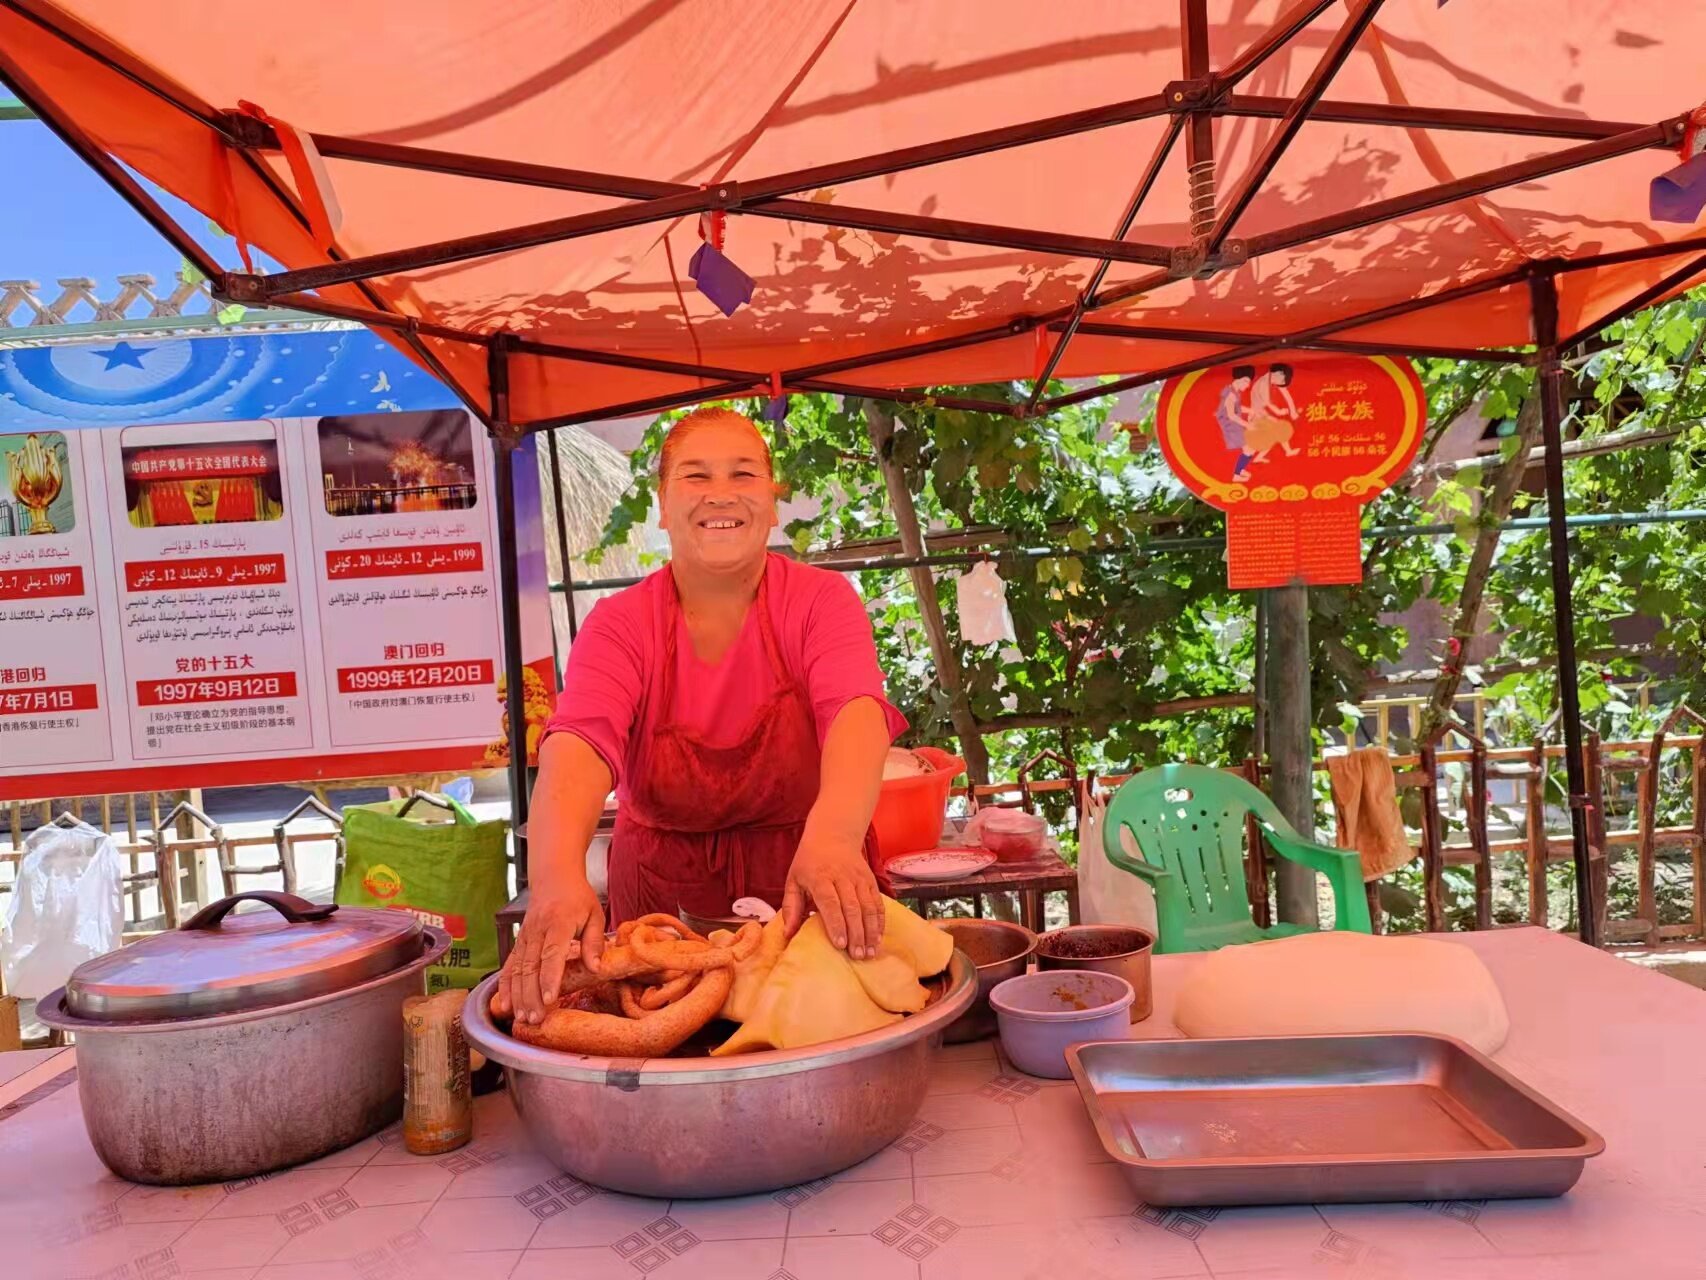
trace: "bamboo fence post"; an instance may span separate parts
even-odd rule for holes
[[[1484,742],[1478,738],[1473,742],[1470,764],[1470,784],[1466,808],[1466,815],[1469,837],[1475,852],[1475,920],[1477,929],[1490,929],[1493,923],[1492,912],[1493,879],[1488,820],[1489,791],[1487,750]]]
[[[1425,913],[1426,926],[1429,932],[1441,932],[1446,928],[1443,898],[1443,846],[1437,789],[1438,785],[1437,749],[1434,740],[1421,745],[1419,768],[1423,780],[1422,795],[1422,841]]]
[[[1527,866],[1529,886],[1529,922],[1543,928],[1548,926],[1547,870],[1549,853],[1545,816],[1545,798],[1547,763],[1544,739],[1536,739],[1532,749],[1531,764],[1527,780],[1526,832],[1527,836]]]
[[[1691,755],[1691,859],[1693,883],[1691,914],[1691,929],[1696,938],[1706,934],[1706,737],[1694,746]]]
[[[1589,730],[1584,742],[1584,763],[1589,807],[1590,856],[1593,860],[1595,887],[1594,901],[1600,918],[1596,937],[1607,938],[1609,871],[1609,846],[1604,784],[1605,772],[1603,739],[1597,730]]]
[[[1658,942],[1658,926],[1655,883],[1657,806],[1659,786],[1659,761],[1665,734],[1662,726],[1649,745],[1637,788],[1637,887],[1638,891],[1637,914],[1639,922],[1645,925],[1645,941],[1649,946]]]

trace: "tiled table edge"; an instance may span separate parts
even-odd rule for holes
[[[69,1047],[52,1052],[47,1058],[0,1086],[0,1123],[20,1113],[75,1081],[76,1077],[75,1051]]]

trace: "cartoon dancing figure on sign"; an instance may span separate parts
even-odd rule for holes
[[[1250,426],[1245,438],[1250,462],[1264,462],[1276,444],[1290,458],[1301,452],[1290,444],[1301,413],[1290,391],[1293,374],[1292,366],[1276,363],[1262,376],[1255,381],[1251,390]]]
[[[1220,392],[1215,416],[1227,448],[1236,452],[1238,457],[1233,480],[1247,480],[1246,468],[1250,456],[1246,451],[1246,436],[1250,426],[1250,417],[1242,397],[1250,388],[1255,378],[1255,367],[1250,365],[1234,366],[1231,380]]]

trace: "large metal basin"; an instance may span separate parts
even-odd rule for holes
[[[497,1028],[487,1012],[495,976],[476,986],[465,1008],[464,1025],[470,1045],[505,1067],[509,1091],[518,1113],[541,1153],[567,1172],[588,1183],[616,1191],[662,1198],[705,1198],[759,1193],[803,1183],[846,1169],[877,1153],[907,1131],[923,1101],[944,1029],[969,1008],[977,994],[975,969],[957,950],[948,971],[948,988],[931,1007],[883,1030],[797,1050],[715,1058],[612,1059],[574,1055],[520,1043]]]

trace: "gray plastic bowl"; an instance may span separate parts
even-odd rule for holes
[[[998,1017],[1001,1046],[1009,1060],[1024,1073],[1045,1079],[1068,1079],[1072,1075],[1065,1055],[1068,1045],[1092,1040],[1125,1038],[1129,1031],[1129,1009],[1136,997],[1132,984],[1113,974],[1088,970],[1050,970],[1012,978],[995,987],[988,998]]]

